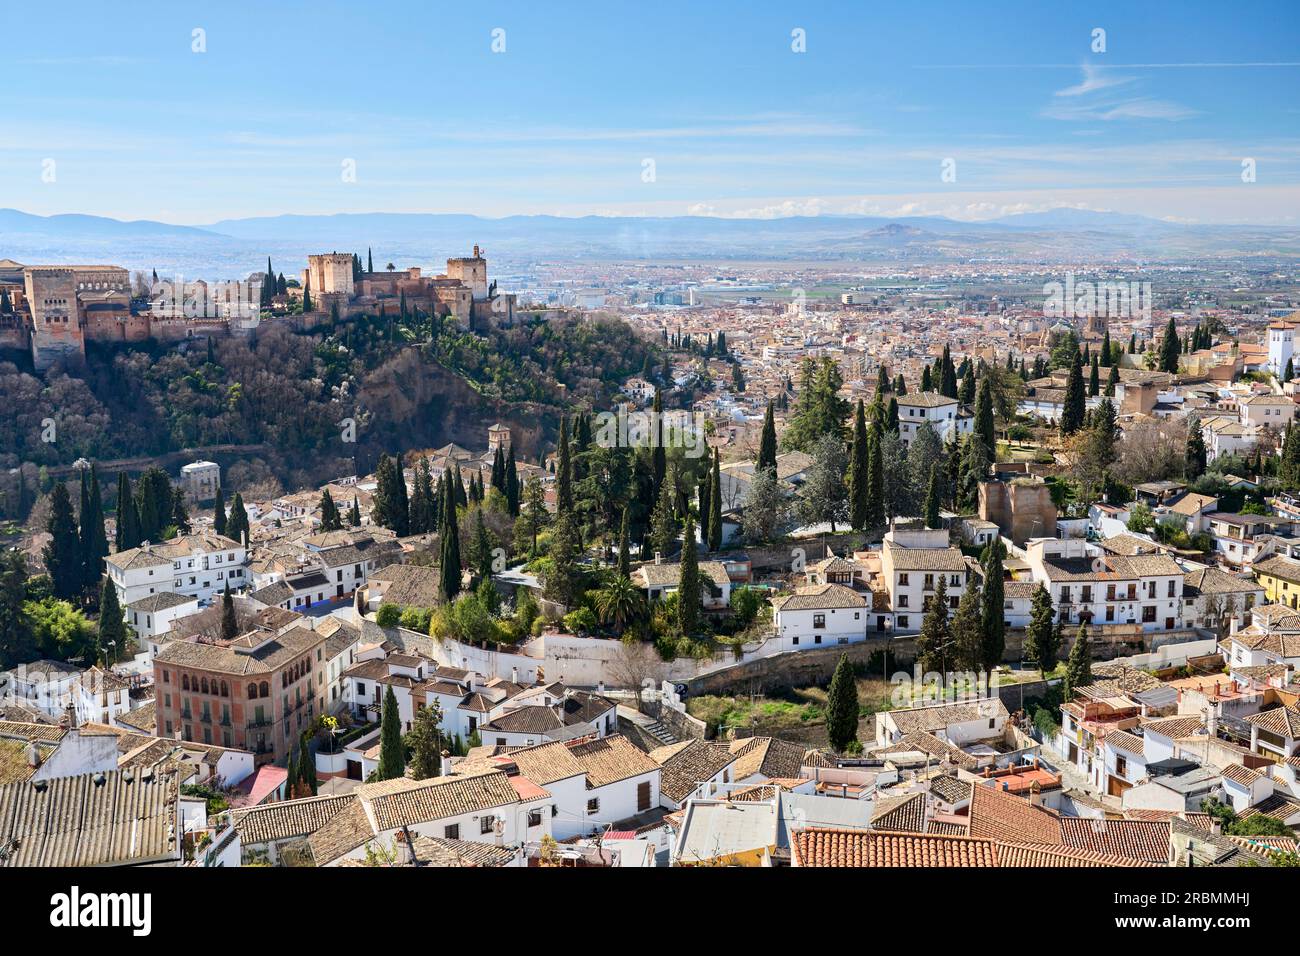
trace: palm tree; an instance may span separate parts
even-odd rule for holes
[[[607,586],[596,593],[594,601],[601,623],[612,623],[620,629],[640,614],[643,604],[643,597],[640,590],[628,577],[620,575],[613,578]]]

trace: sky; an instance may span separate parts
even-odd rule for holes
[[[0,205],[39,214],[80,213],[191,224],[285,213],[442,212],[484,215],[939,215],[975,220],[1066,205],[1194,222],[1297,223],[1300,215],[1300,2],[948,3],[605,2],[597,3],[288,2],[172,2],[16,4],[6,11],[7,67],[0,98]]]

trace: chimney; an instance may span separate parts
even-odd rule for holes
[[[41,763],[41,758],[39,749],[35,741],[29,741],[26,751],[28,765],[33,768],[38,768]]]
[[[511,673],[511,683],[518,683],[518,666],[512,666]]]
[[[1038,781],[1033,781],[1030,786],[1029,801],[1033,806],[1042,806],[1042,801],[1041,789]]]
[[[394,836],[395,865],[410,866],[414,865],[414,853],[409,834],[404,828]]]
[[[1212,817],[1210,825],[1211,825],[1211,833],[1215,836],[1222,836],[1222,821],[1217,817]]]
[[[662,555],[660,551],[655,551],[654,556],[654,561],[655,565],[662,565]]]

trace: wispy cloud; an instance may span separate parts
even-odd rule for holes
[[[1174,102],[1141,95],[1128,95],[1120,89],[1135,83],[1136,77],[1116,73],[1086,62],[1082,67],[1082,78],[1080,83],[1055,91],[1052,102],[1041,112],[1044,117],[1064,121],[1107,121],[1135,119],[1176,121],[1197,115],[1198,111]]]

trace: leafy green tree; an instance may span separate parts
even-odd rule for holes
[[[37,655],[32,624],[25,607],[28,577],[25,559],[21,551],[15,549],[0,553],[0,668],[7,669],[35,659]]]
[[[820,437],[829,435],[842,442],[845,436],[845,422],[849,413],[849,403],[838,395],[843,385],[843,379],[837,362],[830,355],[818,360],[806,359],[802,369],[802,382],[794,411],[789,421],[784,440],[788,448],[809,452]]]
[[[440,705],[435,697],[424,707],[417,710],[412,725],[412,729],[407,733],[405,743],[410,752],[409,776],[418,781],[438,776],[441,770],[441,752],[443,748],[443,741],[440,726],[442,714]]]
[[[562,512],[556,515],[549,547],[550,569],[545,573],[544,596],[568,608],[574,606],[581,594],[581,573],[578,564],[579,545],[575,520],[572,514]]]
[[[856,740],[860,709],[855,671],[846,654],[842,654],[834,672],[828,692],[826,725],[829,745],[837,752],[842,753]]]
[[[1033,593],[1030,619],[1026,632],[1024,647],[1024,654],[1027,659],[1037,663],[1041,672],[1047,674],[1054,670],[1058,662],[1060,636],[1054,621],[1054,609],[1050,594],[1043,584],[1039,583]]]
[[[379,761],[373,778],[377,781],[396,779],[405,775],[405,755],[401,732],[401,725],[397,702],[391,686],[387,686],[385,691],[382,706],[380,745]]]
[[[789,506],[785,493],[778,483],[775,469],[760,469],[753,475],[742,505],[742,525],[745,538],[752,543],[765,543],[773,541],[784,532],[788,520]]]
[[[812,445],[813,463],[801,488],[800,509],[801,518],[808,524],[829,523],[833,535],[837,522],[844,522],[849,516],[848,495],[844,482],[846,464],[843,442],[831,435],[823,435]]]
[[[644,607],[644,598],[640,589],[625,575],[617,574],[603,588],[595,592],[593,603],[601,623],[614,625],[616,629],[621,630],[640,617]]]

